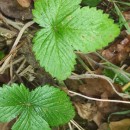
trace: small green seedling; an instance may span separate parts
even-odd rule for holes
[[[109,15],[105,14],[104,15],[102,10],[97,10],[94,6],[93,8],[85,7],[81,8],[80,6],[81,0],[36,0],[34,4],[33,17],[34,15],[34,21],[39,24],[42,28],[41,30],[37,32],[33,40],[34,44],[33,46],[33,50],[35,53],[36,59],[40,61],[40,65],[45,68],[46,71],[50,73],[53,77],[55,77],[59,80],[64,80],[69,76],[71,75],[71,71],[74,70],[74,66],[76,63],[76,55],[73,51],[81,51],[85,53],[93,52],[106,46],[111,42],[115,39],[114,38],[118,36],[120,31],[119,27],[115,24],[114,24],[112,19],[108,19]]]
[[[18,118],[15,124],[13,125],[12,130],[51,130],[50,126],[51,127],[56,126],[66,123],[71,119],[74,117],[75,113],[72,105],[66,93],[57,88],[51,87],[53,86],[46,85],[42,87],[39,87],[34,90],[30,92],[23,84],[20,85],[16,84],[12,84],[11,86],[5,85],[4,86],[0,88],[0,122],[8,122],[17,117],[19,117]]]

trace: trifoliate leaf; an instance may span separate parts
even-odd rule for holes
[[[19,87],[17,84],[13,84],[11,87],[7,85],[4,85],[3,88],[0,88],[0,121],[3,122],[7,122],[13,119],[18,115],[21,113],[24,108],[22,105],[25,103],[23,102],[27,102],[29,94],[29,91],[21,84]]]
[[[62,40],[65,38],[61,35],[62,36],[58,36],[61,34],[57,34],[57,38],[51,33],[49,32],[52,32],[47,30],[49,29],[42,29],[38,34],[35,40],[35,41],[40,44],[35,44],[33,49],[36,50],[35,53],[38,59],[40,58],[40,62],[41,66],[45,67],[46,71],[50,72],[53,76],[59,78],[57,79],[62,80],[69,76],[74,67],[75,61],[76,56],[75,55],[71,46],[68,42],[64,43]]]
[[[12,128],[12,130],[51,130],[47,122],[40,116],[39,116],[33,108],[27,109],[29,108],[26,108],[17,121]]]
[[[40,65],[45,68],[45,70],[49,72],[52,76],[58,78],[56,79],[62,80],[66,79],[71,73],[74,67],[75,61],[75,57],[76,57],[73,51],[75,50],[79,50],[86,53],[95,51],[104,47],[108,45],[108,43],[112,42],[117,35],[118,37],[119,31],[120,33],[118,26],[113,23],[113,20],[109,19],[107,14],[102,14],[104,13],[100,10],[95,9],[97,8],[90,8],[88,7],[80,8],[79,4],[81,0],[37,0],[35,3],[35,9],[33,10],[34,20],[36,22],[41,26],[45,28],[43,29],[42,29],[38,32],[34,38],[33,42],[35,43],[33,47],[36,57],[36,59],[40,61]]]
[[[79,5],[81,1],[82,0],[38,0],[34,2],[35,6],[35,10],[33,10],[33,13],[35,17],[34,19],[40,26],[45,27],[50,27],[52,25],[54,27],[58,24],[63,21],[63,19],[70,15],[73,12],[78,8],[80,7]]]
[[[53,87],[48,87],[48,85],[47,85],[43,87],[39,87],[30,93],[32,97],[31,96],[32,101],[31,101],[34,106],[36,106],[35,109],[38,113],[41,113],[42,117],[48,122],[50,126],[58,126],[58,125],[67,123],[73,116],[74,118],[75,113],[71,104],[70,102],[69,104],[69,99],[66,94],[62,91]],[[43,113],[45,114],[42,114]]]
[[[47,85],[43,87],[39,87],[33,91],[29,92],[29,90],[25,88],[25,86],[21,84],[20,86],[16,84],[12,84],[11,87],[7,85],[4,85],[3,88],[0,88],[0,121],[2,122],[6,122],[11,120],[19,116],[18,120],[16,122],[12,128],[12,130],[37,130],[35,129],[42,130],[51,130],[49,126],[55,126],[60,125],[66,123],[71,119],[74,117],[74,110],[70,101],[66,94],[58,89],[51,86],[51,87]]]

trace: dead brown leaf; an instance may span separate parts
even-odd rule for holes
[[[124,119],[119,121],[113,122],[111,122],[110,125],[111,130],[129,130],[130,128],[130,119]]]
[[[5,15],[12,18],[21,19],[23,20],[32,19],[32,6],[30,6],[27,8],[25,8],[21,7],[17,1],[18,0],[0,0],[0,11]]]
[[[123,13],[123,14],[126,20],[127,21],[130,21],[130,11],[126,11],[124,12]],[[129,22],[129,26],[130,26],[130,22]]]
[[[10,78],[9,75],[5,74],[1,74],[3,75],[0,74],[0,86],[1,85],[9,82]]]
[[[78,103],[74,103],[78,113],[80,117],[87,120],[88,121],[94,121],[98,126],[102,123],[103,115],[102,116],[101,112],[98,111],[98,106],[94,103],[96,102],[90,103],[84,103],[84,104],[79,102]]]
[[[130,40],[128,35],[127,37],[123,38],[125,39],[119,40],[108,48],[104,50],[103,49],[102,55],[108,60],[113,63],[118,65],[119,64],[120,64],[126,60],[129,56],[130,50]]]
[[[8,126],[8,123],[0,123],[0,130],[10,130]]]
[[[118,121],[110,122],[109,126],[108,128],[108,123],[104,123],[100,126],[98,130],[107,130],[110,126],[110,130],[129,130],[130,128],[130,119],[125,119]]]
[[[94,97],[101,97],[102,94],[106,93],[107,95],[107,97],[113,97],[117,96],[110,85],[106,80],[99,78],[92,78],[90,79],[85,79],[83,80],[84,84],[79,86],[79,91],[85,95],[87,96]],[[118,90],[116,91],[120,91],[120,90],[119,86],[114,85],[116,86],[114,87]]]
[[[22,7],[26,7],[26,8],[30,6],[31,2],[31,0],[17,0],[17,1]]]
[[[108,123],[104,123],[100,125],[99,129],[96,130],[108,130],[109,126]]]
[[[84,118],[82,119],[88,119],[86,120],[92,121],[94,117],[97,112],[97,106],[95,104],[89,103],[83,104],[79,102],[77,103],[75,103],[76,108],[80,117]]]

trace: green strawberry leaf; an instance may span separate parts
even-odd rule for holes
[[[57,88],[54,88],[52,85],[51,87],[47,85],[42,87],[39,87],[32,91],[30,92],[22,83],[20,86],[16,84],[12,84],[11,86],[5,85],[1,88],[0,89],[0,122],[6,122],[11,120],[19,116],[18,119],[14,125],[13,124],[12,130],[37,130],[35,129],[42,130],[51,130],[49,126],[57,126],[66,123],[71,119],[74,117],[75,113],[71,103],[68,97],[65,92],[62,91]]]
[[[47,30],[49,29],[42,29],[41,31],[36,34],[38,34],[36,38],[35,36],[35,41],[40,44],[35,44],[33,49],[36,50],[35,52],[37,59],[40,59],[40,62],[41,66],[45,67],[46,71],[47,71],[54,75],[53,76],[58,78],[60,80],[66,79],[71,73],[71,72],[74,68],[74,64],[76,63],[75,59],[76,57],[71,46],[66,42],[65,44],[62,40],[63,38],[62,36],[58,36],[61,34],[57,34],[57,39],[55,39],[54,35]]]
[[[63,19],[70,15],[73,12],[78,8],[80,7],[79,5],[81,1],[82,0],[38,0],[34,2],[35,10],[34,8],[33,13],[35,17],[34,16],[34,21],[38,23],[40,26],[45,27],[50,27],[52,25],[53,27],[57,24],[63,21]]]
[[[33,108],[29,109],[27,109],[29,108],[25,109],[15,124],[13,125],[12,130],[51,130],[47,122],[40,116],[35,112]]]
[[[35,107],[35,111],[36,111],[41,114],[43,118],[47,121],[50,126],[58,126],[58,125],[67,123],[73,116],[74,118],[74,113],[75,113],[71,104],[70,102],[69,104],[69,99],[66,94],[58,89],[57,89],[53,87],[48,87],[48,85],[47,85],[43,87],[39,87],[33,91],[31,93],[32,104],[37,107]],[[42,114],[43,113],[45,114]]]
[[[11,87],[7,85],[3,85],[3,88],[0,88],[0,121],[3,122],[7,122],[13,119],[23,111],[24,107],[23,108],[22,103],[26,102],[28,98],[28,93],[29,93],[28,89],[27,89],[21,84],[19,87],[17,84],[13,84]]]
[[[40,65],[45,68],[46,71],[50,73],[53,77],[55,77],[59,80],[63,80],[67,78],[71,73],[71,72],[74,68],[76,55],[74,53],[75,50],[79,50],[85,53],[92,52],[96,51],[96,50],[106,46],[111,42],[113,41],[115,37],[119,35],[120,30],[119,30],[118,26],[113,23],[113,20],[109,19],[107,14],[102,14],[104,13],[100,10],[95,9],[97,8],[90,8],[88,7],[80,8],[79,4],[81,0],[46,0],[37,0],[35,3],[35,8],[33,11],[34,19],[35,23],[36,21],[40,26],[45,27],[39,31],[34,38],[33,41],[35,44],[33,45],[33,49],[35,53],[36,57],[36,59],[40,61]]]

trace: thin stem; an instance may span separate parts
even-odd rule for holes
[[[76,121],[72,120],[70,122],[79,130],[84,130]]]
[[[76,92],[68,90],[70,91],[67,91],[71,94],[75,94],[73,95],[78,96],[85,98],[86,99],[97,101],[104,102],[108,102],[119,103],[130,104],[130,102],[128,101],[116,100],[102,99],[95,98],[86,96]]]
[[[110,85],[115,93],[121,97],[124,98],[130,98],[130,95],[123,93],[119,93],[115,88],[113,84],[112,85],[113,82],[110,78],[102,75],[90,74],[81,74],[83,75],[78,75],[74,76],[76,75],[72,76],[74,75],[70,76],[70,79],[74,79],[77,80],[87,78],[101,78],[107,80],[107,81]]]
[[[77,55],[77,58],[78,60],[85,69],[86,70],[90,73],[93,73],[89,68],[83,61],[80,57],[80,56]]]
[[[16,47],[20,40],[25,30],[29,27],[34,24],[34,21],[29,21],[31,22],[26,23],[22,29],[20,31],[17,38],[16,39],[12,48],[11,51]]]
[[[68,124],[70,130],[74,130],[73,129],[70,122]]]
[[[11,53],[15,48],[18,44],[25,30],[29,27],[35,23],[33,21],[29,21],[31,22],[26,23],[19,33],[18,36],[15,41],[10,52]],[[11,59],[12,55],[12,53],[5,61],[0,69],[0,74],[4,73],[5,69],[5,68],[7,65],[7,63],[8,65]]]
[[[102,60],[106,61],[107,69],[113,70],[115,73],[121,73],[126,79],[130,81],[130,74],[122,70],[118,67],[110,62],[102,56],[97,52],[94,53],[99,56]]]

